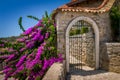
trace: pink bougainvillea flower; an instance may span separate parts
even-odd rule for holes
[[[30,49],[33,47],[34,47],[35,42],[33,41],[30,42],[25,46]]]
[[[45,59],[44,62],[42,69],[42,70],[46,70],[49,66],[49,61]]]
[[[56,23],[54,23],[54,27],[56,27]]]
[[[6,62],[12,60],[14,57],[15,59],[15,54],[8,55],[8,58],[5,60]]]
[[[16,40],[19,42],[24,42],[25,40],[25,38],[20,38]]]
[[[22,52],[26,50],[26,48],[24,47],[20,49],[20,52]]]
[[[49,36],[50,34],[48,31],[45,35],[46,40]]]
[[[38,24],[35,25],[38,26],[43,26],[42,23],[44,21],[40,20],[39,20]]]
[[[0,47],[4,47],[4,44],[0,44]]]
[[[28,35],[32,32],[33,28],[32,26],[31,28],[30,28],[23,33],[24,35]]]
[[[16,65],[16,67],[18,67],[22,64],[23,64],[24,61],[27,56],[28,55],[23,55],[25,56],[22,56]]]
[[[42,35],[41,36],[41,31],[40,29],[32,39],[34,41],[40,40],[39,39]]]

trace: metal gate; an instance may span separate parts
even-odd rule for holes
[[[69,35],[69,56],[70,64],[69,62],[70,66],[70,71],[81,70],[84,68],[82,67],[86,65],[90,66],[94,66],[95,64],[94,59],[95,49],[94,32],[90,24],[85,21],[81,20],[79,21],[78,21],[74,24],[70,30]],[[90,62],[93,62],[93,64],[90,64]]]

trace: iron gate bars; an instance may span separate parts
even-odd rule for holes
[[[82,70],[83,65],[85,65],[86,59],[86,54],[87,54],[89,50],[87,49],[91,49],[89,48],[93,46],[89,46],[87,45],[92,44],[91,40],[95,41],[94,40],[94,35],[93,30],[90,24],[82,20],[81,20],[77,22],[72,26],[72,27],[69,33],[69,51],[70,57],[69,55],[70,60],[69,58],[70,62],[70,71],[78,70]]]

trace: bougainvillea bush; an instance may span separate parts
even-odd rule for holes
[[[62,62],[63,58],[62,59],[62,54],[58,54],[57,52],[56,45],[56,26],[54,22],[51,17],[50,17],[46,14],[42,19],[37,22],[39,23],[34,26],[29,28],[30,29],[25,30],[22,28],[24,32],[22,33],[22,37],[18,39],[14,42],[13,43],[2,41],[0,41],[0,47],[5,49],[4,52],[0,52],[0,62],[3,62],[3,60],[6,64],[3,71],[5,75],[5,79],[3,80],[7,80],[10,77],[12,77],[18,80],[41,80],[44,75],[51,65],[56,62]]]

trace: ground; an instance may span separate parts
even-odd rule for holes
[[[67,79],[65,80],[120,80],[120,74],[111,72],[109,72],[102,70],[93,70],[93,69],[86,66],[83,66],[83,70],[79,71],[80,72],[76,71],[71,71],[71,73],[67,75]],[[4,75],[2,74],[0,74],[0,80],[4,80]],[[15,80],[11,78],[10,78],[9,80]]]
[[[87,70],[82,69],[84,70],[78,71],[80,72],[75,71],[69,74],[68,73],[67,80],[120,80],[120,74],[111,72],[109,72],[102,70],[91,70],[87,67],[83,67]]]
[[[73,67],[70,67],[70,71],[68,75],[67,76],[67,80],[120,80],[120,74],[111,72],[109,72],[102,70],[96,70],[87,66],[83,63],[81,64],[83,65],[81,70],[80,68],[79,70],[78,66],[74,65],[74,68],[77,67],[77,69],[73,69]],[[70,60],[70,62],[72,64],[76,64],[78,62],[79,62],[76,58],[70,55],[70,59],[72,58],[74,60],[74,63],[73,62],[73,61]]]

